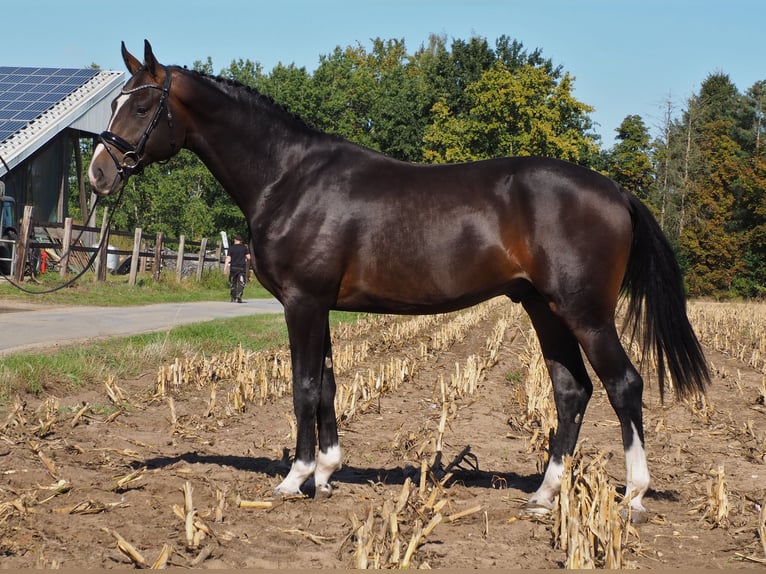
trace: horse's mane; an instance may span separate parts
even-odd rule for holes
[[[220,89],[235,99],[241,101],[250,102],[262,107],[268,108],[289,120],[292,123],[308,131],[328,135],[306,122],[306,120],[289,110],[289,108],[273,99],[272,97],[264,94],[255,88],[233,79],[227,78],[217,75],[213,75],[190,69],[184,67],[183,71],[214,84]]]

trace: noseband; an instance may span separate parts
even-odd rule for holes
[[[177,150],[173,136],[173,118],[168,100],[171,83],[171,75],[167,67],[163,66],[165,73],[165,79],[163,87],[152,84],[146,84],[127,90],[123,89],[119,95],[129,95],[144,89],[156,89],[162,92],[155,112],[150,122],[136,145],[134,146],[119,136],[109,131],[104,131],[99,136],[99,140],[104,146],[115,164],[120,179],[124,181],[134,174],[140,174],[143,170],[144,166],[142,162],[144,148],[150,135],[157,125],[164,107],[167,111],[167,116],[170,133],[170,144],[172,154]],[[112,148],[119,150],[122,154],[122,160],[118,159]]]

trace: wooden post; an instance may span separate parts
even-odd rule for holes
[[[162,252],[163,246],[164,236],[163,232],[158,232],[156,235],[154,255],[154,259],[153,276],[154,281],[157,282],[160,280],[160,275],[162,263]]]
[[[21,283],[24,277],[24,272],[29,241],[33,211],[34,207],[31,205],[25,205],[24,211],[19,239],[16,252],[16,259],[14,273],[14,282]]]
[[[62,246],[62,257],[60,263],[60,278],[65,279],[68,273],[68,269],[71,246],[72,224],[72,217],[66,217],[64,223],[64,232]]]
[[[88,211],[88,204],[86,194],[86,189],[84,180],[82,176],[83,170],[82,153],[79,144],[79,138],[74,138],[78,141],[73,142],[74,146],[75,162],[75,170],[77,175],[78,183],[79,203],[84,226],[89,224],[85,221]]]
[[[99,246],[96,259],[96,271],[94,281],[106,281],[107,258],[108,240],[108,220],[109,207],[104,207],[102,223],[98,242]]]
[[[133,287],[136,283],[136,279],[138,267],[142,233],[142,228],[135,228],[134,236],[133,251],[132,250],[129,280],[128,285]]]
[[[207,242],[207,238],[202,238],[200,248],[198,259],[197,273],[196,276],[197,282],[201,281],[202,274],[204,267],[206,252]]]
[[[140,255],[139,260],[139,273],[145,273],[147,269],[147,259],[149,258],[144,255]],[[141,246],[141,252],[146,252],[147,248],[146,241],[142,239]]]
[[[215,263],[216,269],[220,271],[222,268],[221,256],[222,250],[222,244],[218,242],[217,247],[215,254],[216,264]]]
[[[179,238],[178,251],[176,262],[176,278],[179,282],[182,280],[183,270],[184,253],[185,247],[185,235],[181,234]]]

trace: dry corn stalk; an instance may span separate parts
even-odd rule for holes
[[[142,554],[131,544],[123,538],[120,534],[113,530],[108,528],[102,528],[102,530],[113,536],[116,540],[118,549],[140,568],[145,568],[148,566],[146,561]]]
[[[150,569],[166,569],[171,556],[173,552],[173,547],[166,543],[163,547],[158,557],[152,565]]]
[[[68,492],[72,489],[72,485],[70,481],[63,479],[61,479],[54,484],[48,487],[41,487],[46,490],[53,491],[50,495],[43,499],[38,502],[38,504],[42,504],[60,495]]]
[[[359,568],[413,568],[417,561],[417,552],[442,523],[454,524],[481,511],[481,506],[476,506],[446,514],[445,510],[449,503],[449,489],[444,486],[450,477],[437,481],[433,474],[426,471],[427,467],[421,471],[421,480],[417,485],[408,477],[395,497],[390,498],[377,508],[365,505],[362,521],[355,513],[350,514],[352,540],[354,545],[354,567]],[[420,567],[427,566],[421,562]]]
[[[558,544],[567,554],[566,568],[593,568],[600,566],[607,568],[621,568],[625,566],[623,554],[627,534],[632,531],[630,525],[622,518],[616,492],[610,481],[605,469],[605,465],[609,457],[601,453],[587,464],[581,460],[575,465],[571,457],[565,457],[564,470],[555,523],[555,530]]]
[[[58,479],[58,472],[54,463],[42,450],[39,443],[31,441],[28,441],[28,445],[32,451],[36,454],[45,467],[47,471],[53,479]]]
[[[90,403],[85,402],[81,408],[77,412],[70,423],[73,429],[75,427],[79,424],[81,418],[90,410]]]
[[[120,491],[125,489],[129,486],[138,481],[142,478],[146,470],[146,467],[141,467],[126,475],[115,478],[115,482],[112,486],[111,490],[116,491]]]
[[[0,525],[17,512],[23,516],[27,513],[28,500],[23,496],[8,502],[0,503]]]
[[[27,421],[24,415],[26,408],[26,403],[17,396],[14,399],[13,405],[9,408],[7,417],[0,427],[0,431],[6,432],[12,428],[25,426]]]
[[[215,537],[213,530],[204,522],[200,514],[194,507],[193,502],[193,489],[189,481],[185,481],[182,490],[184,501],[183,507],[177,504],[172,505],[173,511],[184,524],[184,529],[187,548],[191,549],[195,549],[199,548],[202,541],[207,537]],[[217,506],[221,506],[220,500]],[[203,557],[200,562],[205,561]],[[203,512],[202,515],[208,514]]]
[[[708,480],[706,484],[707,490],[707,498],[703,518],[707,520],[713,527],[721,527],[727,525],[730,508],[726,484],[724,467],[720,466],[715,474],[715,478]]]
[[[689,319],[701,341],[721,352],[742,362],[755,369],[766,372],[766,306],[754,303],[725,302],[727,303],[697,301],[690,303],[688,309]]]
[[[113,375],[109,375],[105,383],[105,389],[108,397],[111,402],[116,406],[120,406],[126,402],[126,398],[123,391],[116,383],[115,379]]]

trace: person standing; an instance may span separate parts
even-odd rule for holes
[[[251,258],[248,247],[242,241],[242,237],[238,235],[234,237],[234,243],[230,247],[225,259],[224,270],[225,275],[228,271],[230,285],[231,301],[234,302],[242,303],[242,296],[247,278],[248,266]]]

